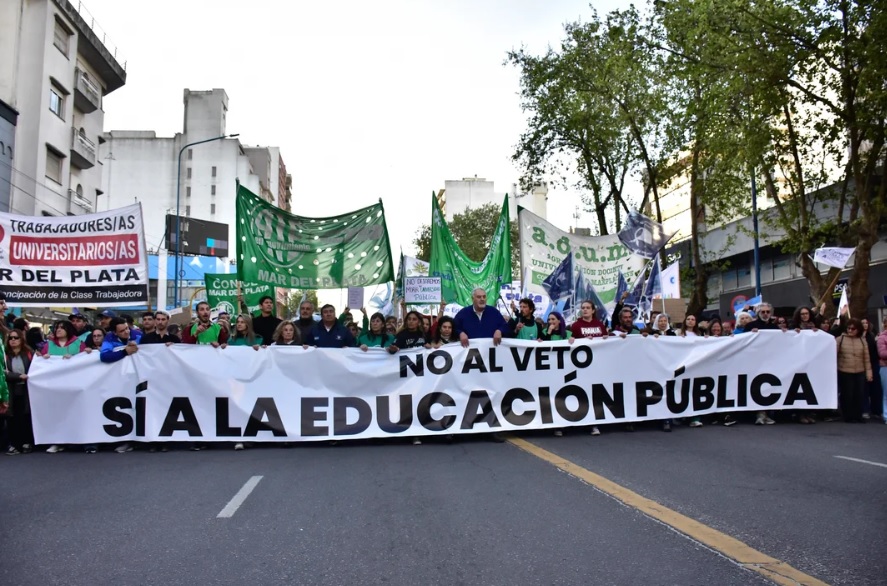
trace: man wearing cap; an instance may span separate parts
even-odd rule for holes
[[[99,315],[99,327],[107,333],[110,331],[110,323],[112,319],[117,317],[115,312],[108,310],[103,310]]]
[[[73,324],[76,331],[76,336],[81,342],[86,343],[91,333],[91,329],[84,315],[77,313],[73,313],[69,315],[69,321]]]

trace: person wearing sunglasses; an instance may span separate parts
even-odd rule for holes
[[[780,328],[773,316],[773,309],[771,304],[767,303],[761,303],[756,308],[757,317],[750,323],[746,327],[746,331],[755,332],[759,330],[778,330]]]
[[[853,318],[848,320],[844,333],[837,337],[838,377],[839,401],[843,418],[847,422],[857,422],[864,423],[863,412],[866,382],[874,380],[869,353],[867,345],[862,337],[863,327],[860,320]]]
[[[15,455],[31,452],[34,441],[27,384],[28,374],[34,353],[26,343],[23,331],[15,328],[6,335],[5,354],[5,377],[9,389],[8,424],[9,444],[6,455]]]

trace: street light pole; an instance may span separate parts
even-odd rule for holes
[[[182,156],[186,149],[193,146],[201,144],[225,139],[238,137],[240,134],[231,134],[211,138],[186,144],[180,149],[178,154],[177,175],[176,204],[175,250],[174,272],[174,307],[179,307],[179,282],[181,277],[180,258],[181,254],[180,211],[181,177],[181,166]]]

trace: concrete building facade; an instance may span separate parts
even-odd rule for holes
[[[125,65],[116,58],[116,51],[80,3],[76,7],[67,0],[6,0],[0,3],[0,210],[29,215],[76,215],[92,212],[103,191],[103,162],[99,155],[104,120],[103,97],[126,84]]]
[[[221,223],[227,225],[229,258],[234,259],[236,230],[236,182],[275,205],[286,203],[287,209],[291,201],[291,177],[285,175],[286,169],[277,147],[245,147],[237,137],[231,137],[227,127],[228,97],[223,88],[204,91],[183,90],[184,114],[182,132],[170,137],[158,137],[155,131],[137,130],[113,130],[104,134],[101,155],[107,162],[105,190],[108,196],[101,206],[101,210],[119,207],[138,202],[142,204],[147,246],[152,253],[169,254],[168,264],[173,265],[175,249],[166,239],[166,216],[177,214],[177,189],[179,216]],[[203,283],[183,283],[178,299],[185,301]],[[175,302],[172,296],[173,282],[168,282],[164,298],[158,290],[158,297]],[[188,144],[218,137],[222,138],[192,146]],[[181,153],[180,175],[177,175]]]
[[[506,194],[495,190],[494,182],[476,176],[455,180],[445,180],[445,188],[438,192],[437,199],[442,212],[449,223],[455,215],[490,203],[500,206]],[[516,184],[512,184],[512,189],[509,193],[509,214],[512,221],[517,219],[517,206],[521,206],[545,219],[547,211],[548,188],[546,183],[541,182],[534,185],[530,191],[521,191]]]

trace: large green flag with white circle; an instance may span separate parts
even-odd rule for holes
[[[456,242],[438,205],[436,197],[432,196],[431,255],[429,273],[431,277],[440,277],[442,298],[448,303],[456,303],[463,306],[472,305],[472,291],[479,286],[486,290],[488,303],[494,306],[503,284],[512,282],[510,228],[507,195],[503,203],[498,223],[492,236],[489,250],[483,261],[476,262],[467,257]]]
[[[377,204],[338,216],[319,218],[302,217],[287,213],[257,196],[242,186],[238,186],[236,206],[236,229],[238,278],[247,283],[266,283],[281,287],[305,289],[358,287],[394,281],[394,272],[387,229],[381,200]]]

